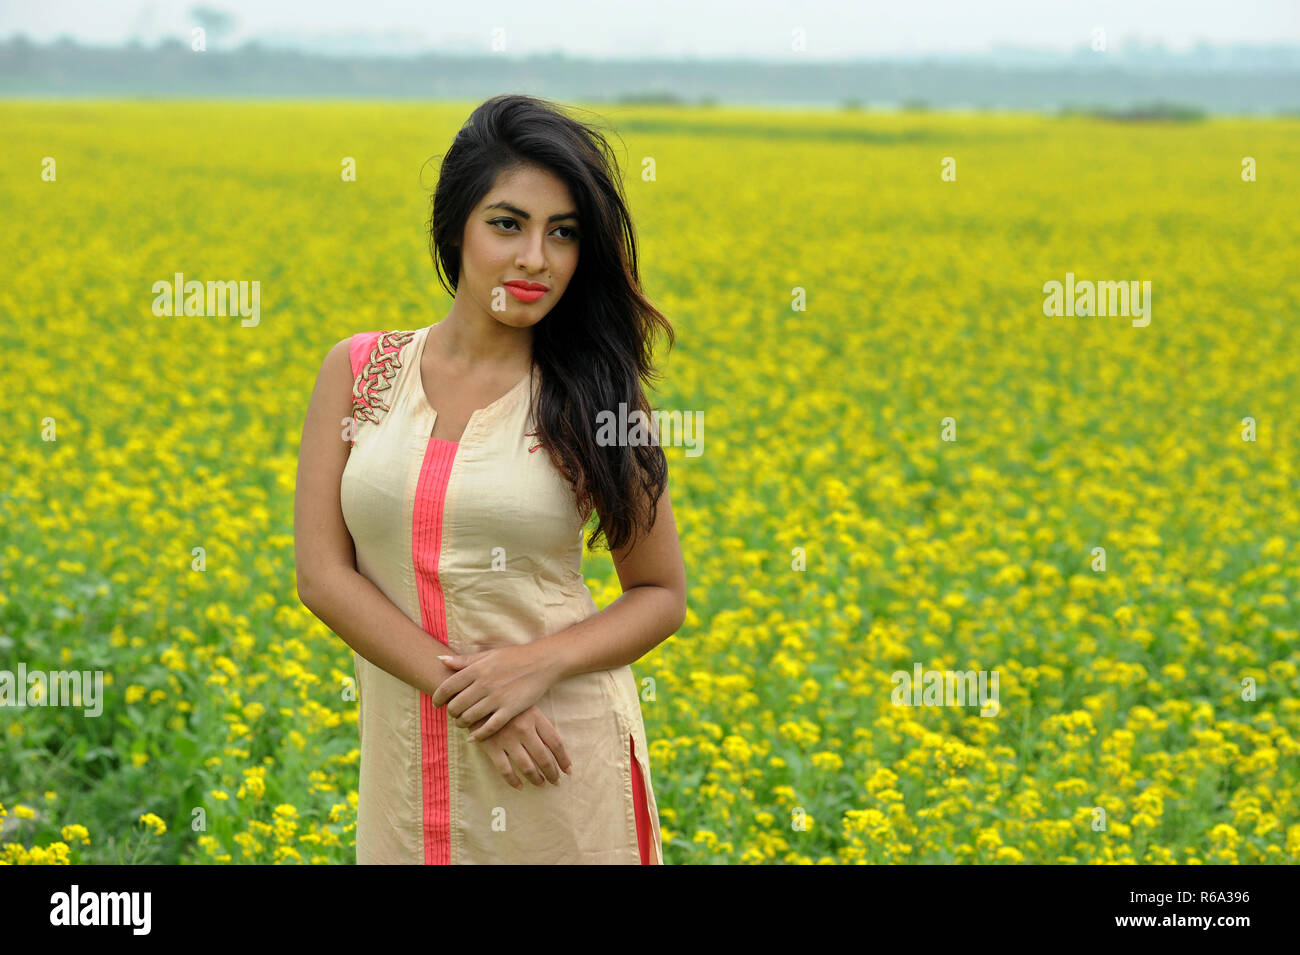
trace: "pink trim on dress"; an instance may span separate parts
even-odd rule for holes
[[[383,331],[355,333],[349,341],[350,366],[354,380],[360,373],[374,347],[376,341]]]
[[[402,364],[398,357],[401,350],[414,336],[413,332],[397,330],[359,333],[351,338],[349,345],[349,357],[354,377],[352,393],[353,417],[357,425],[364,420],[378,425],[383,414],[391,409],[384,400],[384,393],[392,390],[394,381]]]
[[[456,443],[430,439],[417,483],[413,517],[413,558],[423,630],[445,645],[449,645],[444,595],[437,573],[441,550],[444,499],[457,447]],[[450,864],[450,786],[447,707],[433,707],[430,695],[420,692],[420,719],[424,852],[425,864]]]

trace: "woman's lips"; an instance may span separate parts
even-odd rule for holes
[[[546,289],[527,289],[517,285],[507,284],[505,287],[515,298],[523,302],[528,303],[534,302],[541,298],[546,293]]]

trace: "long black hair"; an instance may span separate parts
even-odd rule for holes
[[[579,212],[579,255],[577,268],[559,303],[534,327],[533,360],[542,373],[536,410],[537,438],[574,490],[576,506],[585,524],[595,510],[599,520],[586,542],[592,548],[603,535],[611,550],[621,549],[654,524],[658,500],[667,482],[667,462],[659,443],[601,445],[596,440],[598,412],[642,411],[650,421],[651,410],[642,385],[660,377],[651,363],[656,326],[675,344],[671,323],[648,301],[640,286],[635,229],[628,212],[620,168],[609,144],[595,126],[576,121],[552,102],[526,95],[503,94],[483,102],[466,120],[442,160],[429,218],[430,249],[441,284],[454,296],[460,277],[461,243],[467,218],[503,171],[529,165],[546,169],[567,184]]]

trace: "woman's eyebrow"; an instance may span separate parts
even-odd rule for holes
[[[484,211],[499,208],[506,210],[525,219],[531,219],[531,215],[523,210],[506,201],[499,201],[485,207]],[[576,211],[552,215],[547,219],[548,223],[566,219],[580,220]]]

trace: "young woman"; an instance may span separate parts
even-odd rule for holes
[[[363,331],[337,343],[324,358],[303,428],[295,508],[298,591],[303,602],[354,650],[361,744],[356,850],[358,863],[503,863],[662,864],[662,847],[637,685],[629,665],[674,633],[685,620],[687,582],[667,489],[667,462],[657,442],[611,444],[599,426],[605,416],[651,411],[641,384],[653,377],[651,334],[657,325],[673,341],[673,329],[641,292],[635,240],[616,161],[604,137],[541,99],[504,94],[475,109],[443,159],[429,223],[435,267],[455,302],[441,322],[421,329]],[[584,528],[593,512],[599,517],[587,545],[606,538],[624,594],[599,613],[580,573]]]

